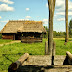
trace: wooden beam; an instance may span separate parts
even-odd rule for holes
[[[55,0],[54,1],[52,0],[48,0],[49,12],[49,25],[48,38],[48,54],[51,55],[52,55],[53,43],[53,19],[55,6]]]
[[[68,42],[68,36],[69,38],[68,31],[68,0],[65,0],[65,17],[66,29],[66,33],[65,42]]]

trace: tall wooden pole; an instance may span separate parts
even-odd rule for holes
[[[65,0],[65,17],[66,29],[66,33],[65,42],[68,42],[68,36],[69,38],[68,31],[68,0]]]
[[[49,13],[49,25],[48,38],[48,55],[52,55],[53,43],[53,19],[55,6],[55,0],[48,0]]]

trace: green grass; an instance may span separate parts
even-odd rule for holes
[[[25,43],[16,43],[2,46],[1,48],[0,46],[0,69],[1,71],[5,70],[7,70],[9,65],[13,62],[14,62],[22,55],[24,54],[22,53],[26,53],[26,52],[30,54],[31,55],[45,55],[45,41],[47,41],[47,39],[43,39],[43,42],[41,43],[33,43],[29,44]],[[66,53],[66,51],[70,51],[72,54],[72,42],[69,42],[68,42],[66,46],[64,44],[64,38],[54,38],[54,40],[56,44],[56,55],[65,55]],[[68,40],[71,41],[72,39],[70,39]],[[0,40],[1,40],[1,39],[0,38]],[[5,71],[5,72],[6,72],[7,71]]]
[[[11,40],[0,39],[0,44],[2,44],[7,43],[13,41]]]
[[[56,55],[65,55],[66,53],[66,51],[70,51],[72,54],[72,42],[71,43],[70,41],[72,41],[72,38],[70,39],[69,39],[69,43],[68,41],[67,45],[64,45],[65,39],[63,38],[64,39],[60,38],[62,39],[54,39],[54,40],[56,44]]]

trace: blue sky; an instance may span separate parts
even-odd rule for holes
[[[46,26],[48,26],[48,18],[49,14],[47,0],[0,0],[0,30],[4,27],[9,20],[32,20],[39,21],[43,21],[43,25]],[[56,3],[54,17],[54,23],[53,27],[54,31],[60,32],[60,31],[64,32],[65,30],[65,0],[56,0]],[[68,15],[68,21],[70,21],[72,17],[72,0],[68,0],[68,5],[69,3],[68,7],[69,11],[68,10],[69,14],[68,12],[69,17]]]

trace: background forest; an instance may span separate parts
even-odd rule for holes
[[[56,38],[65,38],[66,32],[59,32],[53,31],[53,37]],[[69,38],[72,38],[72,18],[69,23]],[[47,38],[48,36],[48,27],[46,26],[43,27],[46,29],[47,33],[45,36],[43,33],[43,38]]]

